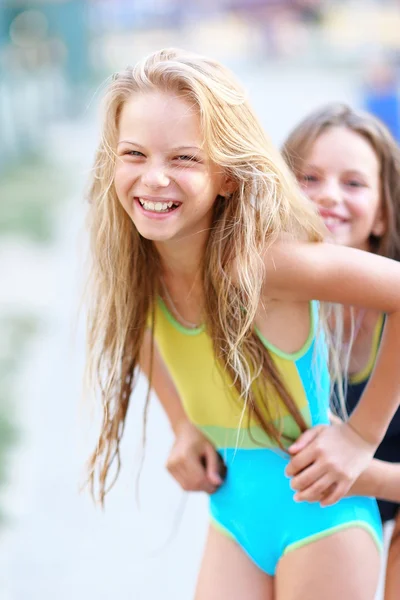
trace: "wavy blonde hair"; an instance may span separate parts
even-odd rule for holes
[[[236,191],[228,198],[216,197],[213,221],[204,255],[202,277],[205,302],[205,324],[217,357],[230,376],[250,415],[254,415],[266,433],[282,448],[282,433],[270,420],[269,392],[274,388],[302,432],[307,425],[266,350],[253,331],[265,276],[263,256],[267,246],[284,233],[296,239],[319,241],[323,236],[323,226],[312,204],[300,192],[296,181],[278,151],[273,148],[249,105],[244,92],[229,71],[215,61],[174,49],[167,49],[155,53],[113,77],[105,96],[103,133],[96,156],[90,193],[90,217],[92,264],[90,293],[91,307],[88,318],[88,353],[87,374],[91,386],[100,388],[103,405],[103,420],[98,444],[90,460],[89,479],[92,485],[99,484],[98,495],[101,501],[117,477],[120,467],[120,444],[147,322],[152,314],[154,330],[154,305],[159,286],[160,263],[155,248],[151,242],[141,237],[118,200],[114,184],[119,117],[124,103],[135,94],[160,91],[178,95],[197,107],[204,136],[204,148],[213,162],[221,166],[236,183]],[[116,468],[110,486],[108,482],[110,468],[115,460]]]

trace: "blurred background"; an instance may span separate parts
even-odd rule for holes
[[[208,54],[231,66],[247,87],[254,107],[277,146],[298,120],[322,103],[339,100],[367,108],[384,120],[400,140],[400,118],[398,80],[400,61],[400,2],[389,0],[191,0],[0,0],[0,513],[0,599],[5,600],[109,600],[148,600],[160,597],[177,600],[191,599],[207,526],[207,499],[201,495],[185,496],[163,470],[172,438],[156,399],[152,399],[139,506],[135,491],[142,446],[143,381],[132,400],[123,446],[123,471],[103,510],[94,506],[87,492],[81,492],[85,460],[93,445],[97,422],[97,410],[82,399],[81,377],[84,360],[84,324],[79,309],[83,288],[86,247],[85,230],[85,189],[98,136],[98,107],[105,81],[110,74],[159,47],[177,46]]]

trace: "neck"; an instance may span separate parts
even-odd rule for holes
[[[184,244],[177,242],[157,243],[156,246],[160,256],[162,269],[161,276],[161,292],[169,308],[174,314],[175,318],[185,326],[191,328],[196,328],[202,321],[202,308],[204,304],[201,270],[206,239],[201,242],[192,238]]]
[[[370,241],[368,240],[365,241],[365,242],[358,245],[354,245],[353,247],[359,250],[375,253],[374,249],[373,249]]]
[[[161,260],[162,270],[164,277],[168,280],[180,281],[182,283],[186,283],[193,285],[194,280],[199,273],[204,255],[205,247],[207,240],[198,236],[198,239],[191,237],[189,244],[187,239],[170,242],[159,242],[155,243],[158,252]]]

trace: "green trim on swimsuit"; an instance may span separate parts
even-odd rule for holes
[[[371,374],[375,363],[379,348],[385,317],[383,313],[379,317],[374,329],[370,353],[367,363],[363,369],[356,373],[349,375],[349,384],[355,385],[367,381]]]
[[[379,553],[382,553],[383,549],[383,544],[373,527],[369,524],[363,521],[353,521],[341,524],[298,541],[293,543],[286,547],[283,553],[283,556],[290,552],[298,549],[311,543],[319,540],[341,531],[354,527],[358,527],[365,530],[370,534],[378,549]]]
[[[310,300],[309,305],[310,322],[309,333],[307,339],[303,345],[298,351],[291,353],[287,353],[281,350],[267,340],[259,330],[256,326],[255,330],[259,338],[263,344],[267,349],[271,351],[275,354],[280,357],[291,361],[295,361],[299,359],[304,356],[309,349],[315,337],[316,311],[314,307],[314,302]]]
[[[315,325],[318,312],[318,309],[314,307],[315,302],[309,301],[310,325],[309,331],[307,339],[301,348],[297,351],[293,353],[286,353],[275,346],[267,340],[255,325],[254,329],[257,335],[265,347],[280,357],[288,360],[295,361],[302,357],[307,352],[311,345],[315,335]],[[160,307],[167,319],[177,330],[185,335],[193,336],[201,334],[205,329],[205,325],[203,324],[195,328],[190,328],[186,327],[176,320],[169,310],[162,298],[158,295],[157,300]]]
[[[175,319],[168,309],[162,298],[158,296],[157,300],[160,307],[169,322],[180,332],[186,335],[193,336],[201,334],[205,330],[205,326],[201,325],[196,328],[188,328],[184,326],[179,322]]]
[[[199,428],[204,434],[208,438],[212,441],[217,448],[233,448],[238,447],[242,449],[272,448],[276,449],[276,442],[270,440],[261,426],[256,425],[252,425],[247,428],[231,428],[212,425],[200,425]],[[291,415],[287,415],[273,422],[275,426],[282,429],[288,438],[287,444],[283,438],[282,443],[288,447],[300,436],[301,432]],[[309,409],[307,405],[300,411],[306,422],[309,420]]]
[[[210,523],[212,527],[213,527],[223,535],[235,541],[236,541],[236,539],[232,533],[230,532],[217,521],[211,516],[210,517]]]

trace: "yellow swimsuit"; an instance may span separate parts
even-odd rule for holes
[[[343,499],[334,506],[323,508],[317,503],[296,503],[293,499],[294,493],[284,472],[289,457],[275,446],[254,419],[249,426],[236,391],[228,377],[215,358],[211,339],[203,327],[188,330],[175,320],[162,300],[158,299],[155,310],[155,338],[158,348],[178,391],[188,417],[213,443],[222,456],[228,468],[227,478],[219,490],[210,497],[210,510],[213,521],[237,541],[258,566],[270,575],[274,574],[279,559],[289,551],[345,528],[357,526],[367,529],[377,542],[381,544],[381,525],[376,503],[373,499],[355,497]],[[285,384],[309,426],[329,423],[328,414],[330,388],[326,347],[322,333],[318,333],[318,302],[310,302],[310,333],[302,349],[292,354],[286,354],[272,345],[256,330],[257,334],[272,358]],[[283,433],[295,440],[300,430],[277,395],[270,397],[271,414],[275,423],[279,424]]]

